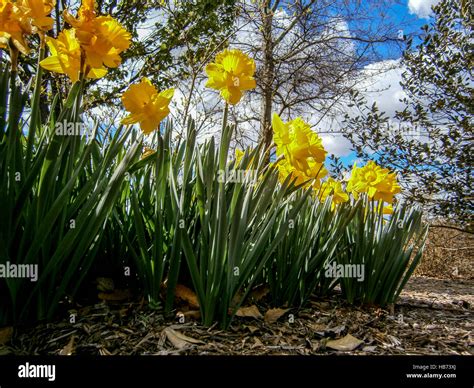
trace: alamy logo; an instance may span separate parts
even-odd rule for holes
[[[55,132],[57,136],[91,136],[94,132],[90,130],[81,122],[69,122],[65,120],[64,121],[60,121],[55,124]]]
[[[30,279],[30,281],[35,282],[38,280],[38,264],[17,264],[11,263],[8,261],[4,264],[0,264],[0,278],[23,278]]]
[[[242,183],[246,181],[252,182],[256,182],[258,178],[257,170],[243,170],[237,169],[239,170],[218,170],[217,177],[217,181],[220,183]]]
[[[18,378],[46,378],[50,381],[55,381],[55,365],[30,365],[27,361],[26,364],[18,366]]]
[[[362,264],[337,264],[336,262],[332,262],[332,264],[326,264],[325,269],[325,276],[328,278],[356,278],[360,282],[364,281],[365,277],[365,266]]]

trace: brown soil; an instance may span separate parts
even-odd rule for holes
[[[78,309],[76,322],[71,324],[68,316],[61,321],[47,324],[41,324],[31,328],[17,328],[9,342],[11,330],[0,330],[0,354],[32,355],[83,354],[99,355],[194,354],[243,355],[353,354],[377,354],[474,355],[474,259],[474,236],[454,230],[437,228],[430,230],[424,257],[396,304],[386,309],[351,306],[344,302],[338,294],[328,298],[314,298],[304,310],[290,310],[275,323],[267,323],[264,319],[236,318],[229,330],[223,331],[216,327],[206,328],[193,321],[182,323],[165,319],[160,310],[152,310],[142,303],[117,304],[111,297],[106,302]],[[348,334],[363,342],[352,351],[331,350],[329,341],[344,337]],[[263,315],[268,307],[261,303],[257,306]]]
[[[206,328],[195,322],[180,323],[163,319],[161,311],[152,311],[142,304],[110,305],[103,303],[78,310],[77,321],[72,325],[67,318],[60,322],[39,325],[33,328],[17,330],[9,344],[0,346],[0,354],[33,355],[81,354],[122,355],[179,354],[196,355],[278,355],[336,354],[379,354],[474,355],[474,309],[473,280],[444,280],[413,276],[396,305],[388,309],[355,307],[344,303],[338,295],[328,298],[314,298],[306,309],[289,311],[275,323],[267,323],[263,319],[237,318],[229,330],[223,331],[216,327]],[[347,333],[363,342],[355,349],[349,352],[333,350],[326,346],[330,340],[344,337]],[[294,321],[290,319],[289,313],[294,315]],[[258,306],[261,312],[265,311],[264,307]]]

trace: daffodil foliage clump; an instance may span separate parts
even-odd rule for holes
[[[4,60],[0,65],[0,174],[2,181],[0,191],[1,206],[0,215],[0,265],[11,270],[0,279],[0,323],[53,318],[65,297],[75,295],[92,264],[98,260],[106,226],[110,221],[114,202],[120,197],[122,184],[130,167],[139,156],[141,147],[141,138],[136,136],[132,139],[133,127],[120,127],[100,133],[98,124],[89,127],[82,120],[82,98],[87,78],[103,77],[109,68],[118,66],[121,61],[120,54],[130,45],[130,35],[112,17],[96,15],[94,1],[84,1],[75,18],[67,11],[63,16],[71,28],[60,31],[55,39],[48,35],[54,24],[51,14],[56,1],[31,0],[13,1],[1,0],[0,5],[0,46],[9,56],[9,64]],[[67,98],[63,101],[57,96],[53,99],[48,120],[42,124],[39,117],[39,103],[44,69],[66,75],[72,83]],[[23,55],[28,55],[37,41],[38,59],[33,91],[30,96],[29,85],[23,85],[17,76]],[[46,57],[46,46],[50,53]]]
[[[347,301],[384,304],[393,302],[420,259],[425,231],[419,210],[396,202],[400,189],[395,174],[373,162],[354,167],[347,181],[337,181],[324,165],[327,153],[319,136],[300,116],[284,122],[276,113],[273,117],[274,144],[267,150],[261,144],[252,149],[230,152],[235,125],[228,120],[229,106],[238,104],[248,90],[255,88],[255,60],[239,50],[226,49],[204,68],[209,77],[207,86],[218,91],[223,101],[223,117],[218,144],[213,136],[203,144],[197,144],[195,123],[189,119],[186,138],[176,142],[171,121],[166,119],[173,107],[174,88],[159,91],[146,77],[130,86],[122,96],[123,114],[119,127],[88,128],[82,117],[82,98],[88,79],[103,77],[109,69],[121,65],[121,54],[131,45],[131,36],[112,16],[98,14],[93,0],[84,0],[76,13],[67,10],[61,17],[68,27],[53,37],[46,33],[52,28],[54,1],[0,1],[0,47],[9,54],[10,64],[2,63],[0,70],[0,202],[0,265],[37,266],[38,278],[0,277],[0,311],[0,323],[53,318],[62,302],[73,299],[92,269],[106,259],[118,268],[126,262],[128,271],[137,275],[141,286],[134,291],[147,297],[150,306],[173,313],[176,287],[183,283],[195,292],[204,325],[218,321],[226,329],[256,284],[269,287],[272,304],[299,307],[315,292],[328,293],[339,283]],[[48,122],[41,123],[37,114],[44,70],[67,76],[71,84],[67,98],[54,97]],[[27,54],[34,34],[39,38],[37,71],[32,95],[17,79],[22,54]],[[347,271],[331,271],[334,266],[362,268],[366,277],[354,279]],[[63,123],[83,131],[63,130]],[[26,104],[31,108],[29,116],[24,114]]]

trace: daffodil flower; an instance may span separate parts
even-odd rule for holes
[[[381,200],[388,203],[392,203],[395,195],[399,193],[401,189],[397,181],[396,175],[385,168],[380,167],[374,161],[370,161],[363,167],[358,167],[354,164],[347,187],[347,191],[352,193],[356,199],[360,193],[366,192],[368,197],[377,201]]]
[[[85,53],[85,63],[92,68],[99,68],[105,65],[110,68],[115,68],[119,66],[122,60],[120,54],[130,47],[131,35],[117,20],[110,16],[97,16],[95,10],[95,1],[91,0],[83,0],[80,7],[76,18],[71,15],[67,10],[63,13],[65,21],[72,26],[76,31],[76,36],[81,46]]]
[[[55,6],[56,2],[55,0],[21,0],[17,2],[19,10],[22,12],[22,18],[28,20],[24,21],[29,24],[32,31],[38,33],[38,32],[43,33],[52,29],[54,24],[54,19],[50,17],[50,15]]]
[[[139,84],[131,85],[127,91],[123,93],[122,98],[123,105],[130,114],[122,120],[122,123],[127,125],[131,124],[138,123],[145,134],[149,134],[158,128],[160,123],[170,112],[169,105],[174,93],[174,89],[170,89],[160,92],[152,85],[149,79],[143,78]]]
[[[255,61],[239,50],[233,50],[225,50],[216,56],[215,62],[208,64],[205,69],[209,79],[206,86],[213,89],[219,90],[222,97],[227,103],[234,105],[238,103],[241,99],[244,91],[256,88],[256,82],[254,78],[255,68]]]
[[[312,131],[309,125],[302,118],[298,117],[286,123],[285,124],[275,112],[272,121],[272,125],[274,133],[274,141],[277,147],[277,156],[284,155],[294,164],[296,168],[303,169],[308,169],[307,159],[310,158],[319,163],[323,163],[327,153],[322,144],[322,140],[316,132]]]
[[[282,184],[290,174],[291,178],[295,185],[303,185],[307,188],[313,187],[315,189],[319,189],[320,185],[320,179],[324,178],[328,174],[327,170],[322,163],[318,163],[312,160],[309,161],[309,167],[306,171],[302,171],[296,168],[286,159],[282,159],[277,163],[277,167],[279,171],[279,179]]]
[[[278,165],[283,180],[290,174],[296,178],[296,183],[301,184],[309,180],[313,181],[308,184],[318,189],[320,184],[319,180],[328,173],[323,164],[327,153],[323,146],[322,140],[316,132],[312,131],[309,125],[304,120],[299,117],[286,123],[275,113],[272,118],[272,125],[277,156],[284,158],[285,162]]]
[[[140,160],[144,159],[153,154],[156,153],[156,150],[152,149],[153,148],[147,147],[145,146],[141,156],[140,159]]]
[[[29,48],[24,35],[31,33],[27,25],[24,20],[24,16],[19,8],[18,8],[16,3],[14,3],[10,0],[0,0],[0,49],[8,49],[12,48],[19,51],[25,55],[29,53]]]
[[[343,190],[341,182],[337,181],[330,177],[326,181],[322,183],[319,196],[320,200],[324,202],[328,196],[332,196],[331,210],[334,210],[337,204],[343,203],[349,201],[349,195]]]
[[[81,73],[83,69],[81,69],[81,50],[79,42],[76,38],[74,29],[61,31],[57,39],[46,37],[46,42],[50,50],[51,55],[40,62],[40,64],[44,69],[58,73],[65,74],[74,82],[78,81]],[[103,67],[97,68],[90,68],[89,66],[86,76],[88,78],[102,78],[108,71]]]

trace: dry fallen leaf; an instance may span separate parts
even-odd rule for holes
[[[191,310],[183,312],[182,313],[187,321],[188,319],[195,320],[200,320],[201,318],[201,314],[200,310]]]
[[[191,308],[198,309],[199,309],[199,302],[196,294],[189,288],[183,285],[178,284],[176,287],[175,292],[175,296],[176,298],[181,300],[188,304]]]
[[[177,319],[180,320],[184,317],[184,321],[187,322],[191,320],[200,320],[201,318],[201,314],[200,310],[189,310],[187,311],[177,311],[176,316]],[[179,321],[181,322],[179,323],[185,323],[183,322]]]
[[[186,336],[183,334],[170,328],[165,328],[164,331],[168,340],[172,343],[172,345],[178,349],[182,349],[190,345],[191,344],[204,344],[204,342],[190,337]]]
[[[255,289],[251,291],[250,295],[250,299],[256,302],[260,301],[263,298],[270,292],[270,287],[269,289],[268,285],[262,285],[255,288]]]
[[[130,306],[122,308],[119,311],[119,316],[122,318],[126,317],[129,314],[130,310]]]
[[[13,332],[13,327],[3,327],[5,328],[0,328],[0,345],[5,344],[9,342],[12,336]]]
[[[145,343],[156,336],[155,335],[154,333],[149,333],[141,340],[135,345],[134,349],[138,349],[141,345]]]
[[[131,298],[131,294],[130,290],[126,289],[127,290],[121,290],[117,289],[110,293],[101,292],[98,294],[98,298],[105,301],[118,302],[126,300]]]
[[[269,323],[273,323],[275,322],[288,311],[291,309],[285,309],[275,308],[267,311],[264,318],[265,322]]]
[[[257,307],[258,306],[253,305],[252,306],[239,308],[236,313],[236,316],[243,317],[249,317],[259,319],[263,318],[262,314],[260,312]]]
[[[250,332],[252,334],[260,329],[257,328],[259,327],[252,326],[246,326]]]
[[[401,345],[401,341],[397,338],[389,334],[386,337],[390,342],[389,346],[396,346],[394,347]]]
[[[97,279],[96,277],[97,290],[103,292],[111,292],[115,289],[115,285],[113,279],[109,278],[102,277],[98,277]]]
[[[62,348],[58,355],[65,356],[71,356],[74,351],[74,346],[75,336],[73,335],[67,345],[65,345],[63,349]]]
[[[229,314],[234,310],[236,306],[240,305],[244,296],[243,293],[243,291],[239,290],[234,296],[232,299],[229,310]]]
[[[326,343],[326,347],[336,350],[345,351],[351,351],[355,349],[363,343],[364,342],[356,338],[349,334],[347,334],[347,335],[340,339],[336,340],[330,340]]]

